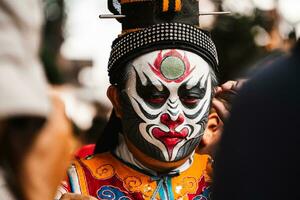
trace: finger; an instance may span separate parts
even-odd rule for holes
[[[221,92],[222,90],[222,88],[218,86],[214,88],[214,92],[217,93]]]
[[[215,109],[217,113],[223,122],[227,119],[229,115],[229,111],[224,104],[224,103],[219,100],[215,98],[212,101],[212,105]]]
[[[225,105],[227,108],[227,110],[230,110],[231,105],[233,101],[237,95],[238,94],[237,91],[233,90],[225,90],[216,94],[215,95],[214,97],[220,101],[222,101]]]
[[[248,79],[240,79],[236,81],[236,84],[234,88],[235,90],[239,90],[244,84],[247,80]]]
[[[229,80],[231,81],[228,81],[221,85],[221,88],[224,90],[231,90],[234,86],[235,88],[235,86],[237,83],[237,81]]]
[[[221,94],[223,93],[227,93],[225,92],[230,91],[234,92],[235,90],[234,91],[235,86],[237,83],[237,81],[227,81],[226,83],[222,84],[222,85],[215,88],[215,95],[216,97]]]

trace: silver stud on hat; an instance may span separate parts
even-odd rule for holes
[[[218,60],[215,46],[210,37],[205,34],[202,30],[198,29],[191,25],[176,23],[166,23],[162,24],[157,24],[143,30],[135,32],[129,33],[120,38],[116,39],[112,46],[112,50],[109,62],[108,71],[111,72],[114,67],[116,63],[120,62],[127,57],[131,55],[133,51],[138,51],[143,48],[147,48],[149,45],[153,46],[160,45],[160,42],[165,41],[174,41],[173,45],[174,44],[183,44],[188,47],[189,46],[197,52],[198,51],[203,53],[210,57],[213,66],[218,66]],[[161,30],[161,33],[158,33],[158,30]]]

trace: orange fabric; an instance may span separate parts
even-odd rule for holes
[[[102,187],[112,187],[122,192],[132,199],[150,199],[157,186],[157,181],[151,177],[123,163],[110,153],[102,153],[90,158],[82,158],[76,161],[75,164],[82,193],[87,195],[88,194],[97,197]],[[191,199],[198,195],[203,193],[209,186],[211,180],[208,175],[207,168],[210,158],[206,155],[195,154],[193,163],[190,168],[183,172],[179,175],[171,178],[172,191],[175,199]],[[155,199],[160,199],[158,192]]]
[[[79,162],[75,160],[73,163],[74,167],[75,166],[78,176],[80,187],[81,191],[83,195],[88,195],[89,193],[88,186],[84,171]]]
[[[162,5],[163,9],[163,12],[167,12],[169,9],[169,0],[163,0],[163,7]]]
[[[182,0],[176,0],[175,3],[175,11],[177,12],[181,11],[182,4]]]

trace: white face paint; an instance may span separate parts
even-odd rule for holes
[[[212,91],[210,69],[209,64],[203,60],[200,56],[190,52],[181,50],[169,50],[156,51],[140,56],[131,62],[129,77],[125,88],[122,94],[124,103],[127,107],[124,112],[124,118],[122,121],[125,133],[134,145],[139,149],[148,155],[158,160],[169,162],[180,160],[190,155],[198,145],[205,128],[209,111]]]

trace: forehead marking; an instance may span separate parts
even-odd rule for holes
[[[161,69],[160,69],[163,76],[167,79],[171,80],[175,80],[182,76],[184,73],[186,69],[184,62],[179,58],[174,56],[171,56],[164,58],[162,62],[161,63]]]
[[[153,64],[148,63],[148,64],[153,72],[161,79],[167,82],[173,82],[178,83],[182,82],[185,78],[191,74],[195,68],[194,66],[191,70],[189,59],[188,61],[188,59],[185,52],[183,57],[179,52],[174,49],[172,49],[163,55],[161,50],[158,54]]]

